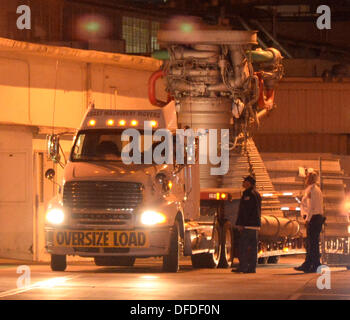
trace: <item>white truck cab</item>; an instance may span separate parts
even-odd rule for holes
[[[192,200],[186,192],[184,176],[185,165],[149,163],[125,164],[122,158],[122,148],[130,142],[122,140],[122,133],[127,129],[136,129],[141,134],[140,153],[143,161],[146,150],[144,144],[148,132],[144,131],[144,122],[148,121],[154,133],[158,128],[168,129],[171,134],[175,134],[176,126],[176,114],[174,104],[170,104],[162,109],[150,110],[126,110],[92,109],[88,110],[75,136],[69,159],[64,169],[63,187],[59,195],[49,203],[46,217],[45,234],[47,251],[51,254],[51,266],[53,270],[62,271],[66,269],[66,255],[75,255],[94,258],[97,265],[132,265],[137,257],[147,257],[162,256],[164,270],[176,272],[178,269],[179,241],[184,238],[184,203]],[[49,137],[49,153],[52,159],[56,159],[60,156],[57,154],[59,138]],[[159,142],[154,142],[151,147],[152,151]]]

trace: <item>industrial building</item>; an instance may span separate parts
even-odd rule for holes
[[[315,25],[317,1],[287,1],[283,5],[275,1],[190,1],[172,1],[136,2],[124,1],[37,0],[2,2],[0,6],[0,132],[0,257],[42,261],[48,259],[44,246],[43,224],[47,202],[57,193],[57,187],[44,178],[45,171],[54,165],[47,160],[46,135],[50,133],[67,133],[60,141],[67,157],[75,131],[88,107],[93,104],[99,108],[121,109],[130,108],[152,108],[148,98],[147,86],[150,75],[160,68],[162,62],[151,57],[152,53],[160,48],[156,33],[171,15],[198,16],[213,28],[230,29],[259,29],[260,42],[278,47],[284,57],[285,76],[278,86],[276,97],[277,108],[271,112],[255,131],[253,138],[276,190],[296,191],[302,189],[302,180],[298,175],[299,166],[312,167],[328,177],[324,181],[329,213],[329,225],[342,235],[347,233],[347,215],[339,219],[338,212],[344,213],[343,203],[349,190],[350,160],[350,58],[346,30],[349,26],[350,11],[345,0],[332,8],[332,29],[319,31]],[[23,4],[30,6],[32,15],[32,29],[18,31],[16,7]],[[284,207],[293,208],[291,200],[279,199]],[[162,98],[167,96],[161,83],[157,91]],[[62,171],[55,165],[57,171],[56,182],[60,183]]]

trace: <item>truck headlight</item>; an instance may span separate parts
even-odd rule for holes
[[[46,219],[49,223],[54,224],[61,224],[64,220],[64,213],[62,209],[56,208],[52,208],[48,210],[46,215]]]
[[[164,214],[157,212],[149,210],[145,211],[141,214],[141,223],[145,225],[150,225],[161,224],[165,222],[166,221],[166,217]]]

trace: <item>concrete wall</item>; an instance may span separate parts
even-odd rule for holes
[[[11,126],[0,126],[0,256],[5,257],[23,259],[29,259],[32,257],[33,233],[33,195],[32,132],[30,128]]]
[[[47,160],[46,145],[46,134],[51,133],[53,124],[55,132],[68,131],[72,133],[78,128],[90,102],[94,101],[96,108],[129,109],[155,108],[148,102],[148,80],[155,65],[151,62],[146,69],[137,67],[140,57],[134,57],[115,55],[113,59],[123,59],[128,63],[124,68],[122,62],[115,66],[115,60],[108,64],[110,57],[106,57],[105,63],[97,63],[82,59],[69,59],[62,54],[49,57],[45,52],[48,47],[42,47],[43,54],[30,52],[24,49],[15,51],[0,46],[0,257],[23,259],[31,259],[41,261],[49,259],[44,247],[44,231],[45,211],[49,200],[56,194],[57,188],[49,181],[44,178],[45,171],[49,168],[56,169],[56,181],[61,184],[63,171],[60,167]],[[73,134],[61,140],[61,144],[66,155],[69,155]],[[159,85],[160,98],[165,98],[163,83]],[[72,54],[86,54],[75,50]]]
[[[77,128],[88,105],[87,63],[60,59],[56,65],[56,59],[46,57],[32,56],[19,53],[11,54],[0,52],[0,122],[6,122],[42,126],[52,126],[54,119],[54,125],[60,127]],[[91,64],[91,95],[97,108],[153,108],[147,100],[147,83],[151,72],[123,68],[99,64]]]

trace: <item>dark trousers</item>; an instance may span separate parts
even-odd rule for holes
[[[307,252],[305,261],[302,266],[307,269],[312,269],[317,268],[320,264],[320,248],[319,244],[320,238],[320,234],[322,229],[322,225],[324,222],[324,217],[321,215],[313,215],[310,221],[307,226],[307,230],[306,249]]]
[[[250,229],[244,229],[240,232],[239,247],[239,269],[242,271],[255,271],[257,262],[257,258],[258,236],[258,231]]]

